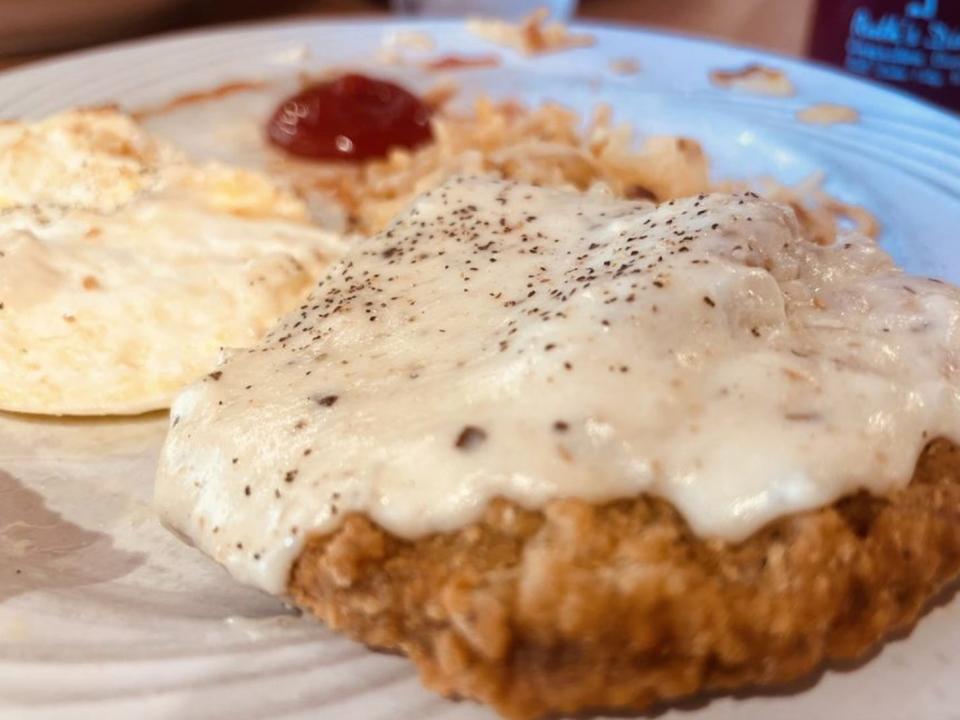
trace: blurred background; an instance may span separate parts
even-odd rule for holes
[[[578,17],[645,24],[705,34],[795,54],[803,53],[814,2],[810,0],[579,0],[541,0],[532,3],[521,0],[329,0],[0,0],[0,62],[9,65],[54,51],[158,32],[224,23],[274,19],[321,18],[344,14],[386,14],[401,8],[435,13],[476,11],[476,7],[503,14],[517,13],[531,5],[553,5],[561,12],[575,6]]]
[[[549,6],[556,18],[611,21],[697,34],[831,63],[848,71],[899,87],[951,108],[960,110],[960,0],[0,0],[0,69],[71,49],[152,34],[224,24],[274,20],[319,19],[345,15],[386,16],[393,14],[449,15],[480,14],[519,17],[538,6]]]

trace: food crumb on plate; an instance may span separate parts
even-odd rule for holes
[[[485,18],[471,18],[467,20],[467,28],[469,32],[490,42],[514,49],[526,55],[535,55],[595,45],[595,37],[586,33],[572,33],[564,24],[557,22],[548,23],[549,11],[545,8],[540,8],[524,18],[518,23],[513,23],[502,20]]]
[[[783,71],[757,64],[750,64],[738,70],[712,70],[709,75],[711,83],[718,87],[732,89],[755,94],[783,97],[789,97],[795,95],[795,89],[790,79]]]
[[[829,103],[820,103],[798,110],[795,116],[799,121],[810,124],[822,125],[847,124],[859,122],[860,118],[859,112],[852,107]]]
[[[610,60],[609,68],[613,73],[626,76],[638,74],[642,71],[642,67],[640,63],[636,58],[630,57],[621,57]]]
[[[438,56],[423,63],[423,69],[430,71],[450,71],[476,69],[496,67],[502,64],[500,56],[494,53],[490,53],[467,55],[450,53]]]
[[[436,44],[432,36],[428,33],[421,31],[400,31],[398,30],[387,34],[384,38],[382,45],[386,48],[391,48],[401,50],[427,51],[435,49]]]

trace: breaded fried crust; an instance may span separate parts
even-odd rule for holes
[[[913,623],[927,601],[960,572],[960,449],[945,441],[935,441],[924,451],[909,487],[881,499],[860,493],[822,509],[781,518],[737,545],[697,538],[669,503],[646,496],[594,506],[579,500],[553,501],[540,513],[501,500],[491,503],[481,520],[461,530],[407,541],[388,534],[361,515],[348,517],[336,533],[311,538],[292,571],[289,590],[295,601],[334,628],[372,645],[403,651],[416,663],[427,686],[445,695],[472,698],[489,704],[508,717],[521,719],[591,708],[638,709],[698,692],[783,683],[810,672],[825,659],[856,659],[892,631]]]

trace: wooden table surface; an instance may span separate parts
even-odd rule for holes
[[[717,37],[731,41],[798,55],[804,53],[814,0],[623,0],[580,0],[579,17],[640,24]],[[148,25],[124,25],[116,28],[105,22],[95,26],[87,40],[103,42],[200,26],[279,19],[328,17],[340,14],[387,14],[386,2],[374,0],[205,0],[192,3],[170,15],[152,17]],[[76,37],[75,28],[67,28],[56,37],[40,40],[46,46],[44,50],[3,54],[3,26],[11,27],[19,20],[28,23],[35,14],[35,9],[49,0],[0,0],[0,68],[9,67],[50,56],[75,47],[64,47],[63,37]]]

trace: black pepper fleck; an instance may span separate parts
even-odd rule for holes
[[[487,438],[487,433],[479,427],[468,425],[461,430],[456,439],[454,445],[457,449],[464,450],[470,450],[482,444]]]

